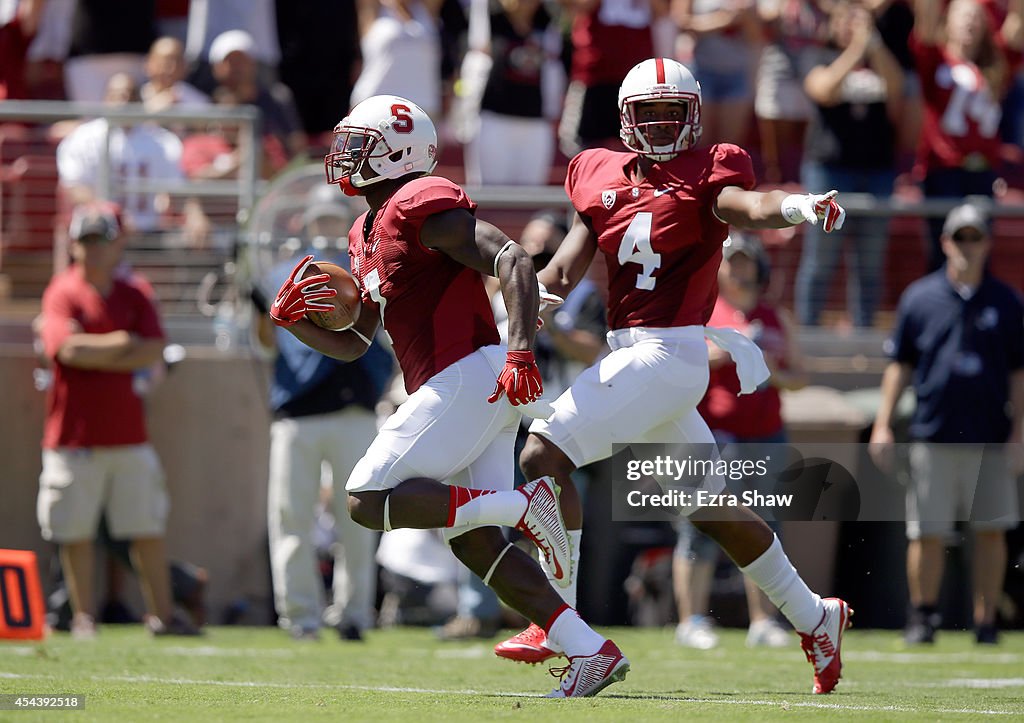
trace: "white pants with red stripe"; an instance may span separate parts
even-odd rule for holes
[[[515,463],[514,444],[521,413],[504,398],[493,404],[486,402],[505,363],[506,347],[495,345],[481,348],[437,373],[411,395],[382,426],[377,436],[353,471],[346,486],[348,493],[390,489],[411,478],[424,477],[468,488],[504,490],[513,490]],[[456,527],[443,530],[446,539],[452,539],[468,530]]]
[[[733,356],[744,388],[750,392],[769,375],[762,356],[755,344],[731,329],[707,329],[701,325],[669,328],[630,328],[611,331],[607,334],[611,353],[583,372],[553,404],[554,412],[548,419],[533,421],[529,431],[548,439],[561,449],[577,467],[610,457],[615,444],[642,443],[693,443],[714,445],[714,437],[696,408],[705,393],[709,379],[708,355],[705,336],[711,338]],[[719,475],[709,475],[701,486],[710,492],[720,493],[726,485]]]

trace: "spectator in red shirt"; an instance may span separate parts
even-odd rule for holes
[[[735,328],[758,345],[772,374],[766,383],[752,394],[740,396],[740,385],[731,356],[719,348],[709,344],[710,377],[707,391],[698,409],[723,449],[722,458],[761,459],[772,456],[768,446],[787,442],[781,411],[780,389],[799,389],[807,384],[793,323],[788,313],[765,298],[770,269],[766,253],[756,237],[733,229],[723,245],[723,260],[719,270],[719,294],[708,325]],[[703,650],[717,646],[718,639],[708,620],[710,589],[720,548],[684,518],[678,527],[679,537],[673,560],[673,575],[680,622],[675,634],[678,644]],[[790,637],[774,618],[777,612],[767,597],[748,577],[743,578],[749,611],[748,646],[782,647],[788,645]],[[777,535],[780,530],[776,522],[768,522]]]
[[[992,196],[1000,161],[999,128],[1002,114],[1001,103],[1010,86],[1013,66],[1024,49],[1024,0],[1011,0],[1005,19],[997,31],[985,6],[976,0],[953,0],[945,10],[939,0],[915,0],[915,27],[911,39],[911,46],[921,83],[925,108],[923,126],[918,148],[917,171],[922,178],[924,195],[930,198],[960,199],[968,195]],[[941,244],[943,217],[929,218],[928,271],[934,271],[946,263]]]
[[[45,0],[15,0],[7,4],[0,3],[0,100],[28,98],[25,74],[27,51],[38,27]]]
[[[148,439],[142,402],[133,389],[133,371],[151,366],[163,356],[164,336],[158,314],[149,294],[135,277],[117,273],[123,246],[118,216],[109,204],[95,203],[77,207],[70,228],[72,266],[53,277],[42,298],[42,337],[44,352],[53,367],[53,380],[48,394],[43,440],[43,460],[37,511],[43,538],[59,543],[61,562],[72,605],[72,634],[81,639],[95,636],[95,604],[93,592],[94,543],[100,515],[105,514],[112,539],[130,539],[133,563],[139,576],[148,613],[146,625],[153,634],[197,632],[187,622],[174,616],[164,539],[168,502],[161,465]]]
[[[565,155],[571,157],[583,149],[597,147],[620,148],[620,120],[618,110],[618,90],[622,79],[632,67],[653,54],[653,39],[651,28],[654,17],[650,0],[567,0],[563,5],[572,15],[572,60],[568,85],[558,131],[560,148]]]

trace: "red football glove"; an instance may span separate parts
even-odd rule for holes
[[[334,297],[338,292],[334,289],[326,286],[316,289],[310,288],[331,280],[328,274],[314,275],[304,279],[302,277],[309,265],[313,262],[314,255],[307,255],[297,264],[292,273],[281,287],[269,313],[275,324],[284,327],[292,325],[301,319],[307,311],[332,311],[334,307],[330,304],[318,302],[319,300]]]
[[[498,377],[495,389],[487,401],[493,403],[499,400],[503,394],[507,395],[509,402],[514,406],[530,403],[540,398],[543,388],[541,376],[532,351],[508,351],[505,366]]]

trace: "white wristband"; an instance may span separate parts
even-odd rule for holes
[[[806,219],[799,207],[805,196],[801,194],[791,194],[782,199],[780,211],[785,220],[792,225],[797,225],[806,221]]]

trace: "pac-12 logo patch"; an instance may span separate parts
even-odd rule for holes
[[[615,203],[616,199],[616,191],[612,190],[606,190],[602,192],[602,203],[606,209],[611,209]]]

